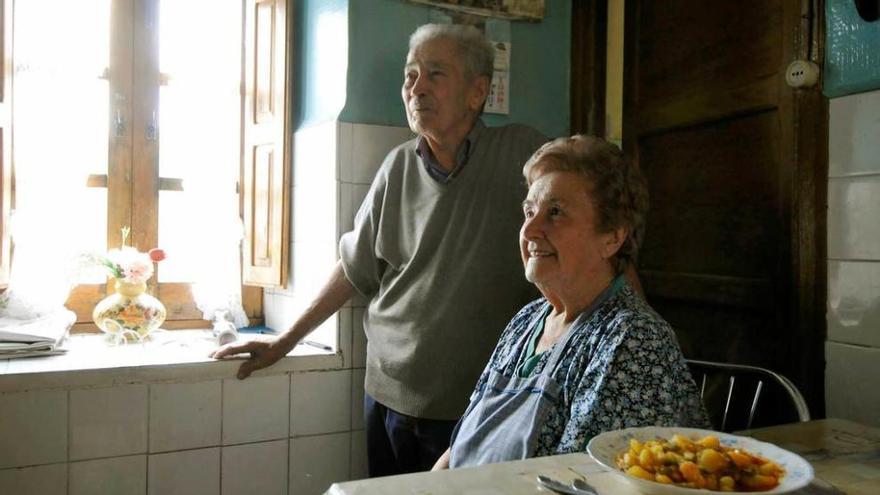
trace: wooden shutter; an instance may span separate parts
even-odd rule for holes
[[[286,61],[288,44],[285,0],[246,0],[245,23],[245,52],[241,192],[245,232],[243,251],[243,284],[269,287],[282,287],[287,279],[287,251],[289,224],[289,147],[285,125],[288,120],[287,97],[288,82]]]
[[[0,0],[0,45],[0,55],[2,59],[0,63],[0,184],[0,234],[3,238],[0,242],[0,287],[6,287],[9,282],[11,246],[9,231],[9,221],[12,202],[11,126],[11,107],[12,45],[12,0]]]

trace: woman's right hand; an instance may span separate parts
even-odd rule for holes
[[[449,459],[450,461],[451,448],[448,448],[438,459],[430,471],[437,471],[449,468]]]

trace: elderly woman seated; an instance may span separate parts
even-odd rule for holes
[[[589,439],[602,432],[626,427],[652,425],[708,427],[709,422],[694,383],[671,328],[633,289],[622,272],[636,256],[640,231],[647,208],[647,191],[639,170],[624,160],[619,148],[600,139],[581,135],[548,142],[523,167],[529,190],[523,205],[524,219],[520,234],[520,248],[526,276],[544,296],[524,307],[507,326],[472,395],[470,404],[457,426],[449,449],[437,462],[434,469],[468,466],[555,454],[585,451]]]

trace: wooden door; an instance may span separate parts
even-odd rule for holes
[[[651,205],[639,267],[649,303],[675,327],[686,357],[766,366],[787,375],[801,388],[815,416],[824,415],[823,355],[825,292],[825,179],[827,175],[827,104],[817,88],[795,90],[785,85],[785,66],[799,56],[820,59],[821,6],[813,13],[810,1],[780,0],[729,0],[714,2],[630,0],[626,2],[624,72],[624,149],[640,164],[649,182]]]

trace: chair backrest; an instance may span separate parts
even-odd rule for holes
[[[768,369],[753,366],[693,360],[687,360],[692,374],[708,412],[713,426],[717,430],[727,432],[793,422],[810,420],[809,409],[801,393],[792,382],[785,377]]]

